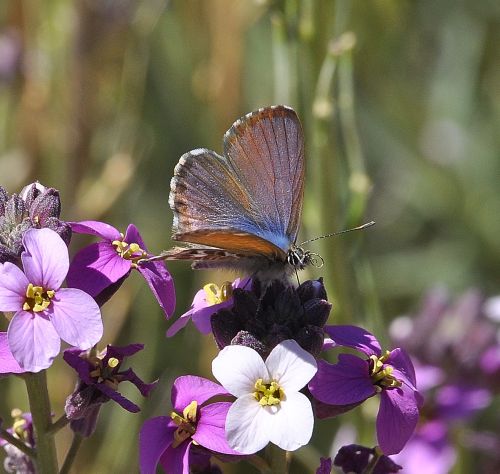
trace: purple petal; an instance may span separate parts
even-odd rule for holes
[[[36,372],[48,368],[60,350],[60,339],[52,324],[44,315],[22,311],[18,311],[11,321],[8,328],[8,336],[9,346],[12,354],[19,364],[25,371]]]
[[[131,261],[120,257],[111,243],[107,242],[100,242],[89,245],[78,252],[72,260],[67,277],[67,283],[69,287],[78,288],[93,296],[97,296],[108,286],[116,282],[130,271],[131,267]]]
[[[138,270],[145,279],[167,318],[173,314],[175,307],[175,293],[173,280],[166,268],[164,262],[149,262],[138,266]]]
[[[134,224],[129,224],[125,233],[124,239],[123,240],[128,243],[137,243],[140,247],[143,250],[147,252],[147,249],[143,240],[137,228]]]
[[[111,242],[111,241],[121,239],[121,234],[117,229],[110,225],[102,222],[89,220],[90,221],[71,222],[70,224],[73,232],[82,234],[86,234],[95,235],[100,237]]]
[[[166,473],[171,474],[190,474],[190,468],[189,464],[190,456],[190,449],[192,444],[191,440],[182,442],[178,447],[174,448],[170,445],[165,451],[160,459],[160,463]]]
[[[385,455],[390,455],[399,453],[403,448],[415,429],[419,418],[418,404],[413,390],[403,385],[399,388],[383,390],[381,393],[381,401],[376,423],[377,437],[379,445]]]
[[[13,356],[10,350],[8,342],[8,337],[6,332],[0,332],[0,374],[14,374],[23,373],[24,371],[20,366]]]
[[[318,360],[318,371],[309,384],[309,389],[315,398],[324,403],[335,405],[348,405],[360,402],[372,396],[376,393],[369,374],[369,367],[366,361],[356,356],[348,354],[340,354],[338,364],[331,364],[322,360]]]
[[[135,385],[140,392],[146,398],[152,390],[156,387],[157,381],[150,383],[146,383],[141,380],[130,367],[127,371],[120,372],[120,377],[121,381],[128,381]]]
[[[171,419],[167,417],[158,417],[147,420],[142,426],[139,437],[139,442],[140,470],[141,474],[155,474],[157,465],[161,457],[167,448],[173,441],[173,435],[177,427],[171,423]]]
[[[106,349],[106,353],[103,360],[107,361],[112,357],[122,360],[126,357],[129,357],[144,349],[144,344],[135,343],[133,344],[129,344],[126,346],[116,346],[108,345]]]
[[[52,230],[45,228],[41,229],[31,229],[26,232],[23,237],[23,243],[25,250],[21,255],[25,274],[29,282],[47,289],[55,290],[59,289],[68,272],[69,266],[69,256],[67,246],[58,234]]]
[[[228,392],[221,386],[216,383],[198,376],[187,375],[185,376],[178,377],[175,381],[172,388],[172,405],[175,411],[181,412],[193,401],[197,401],[200,406],[214,396],[223,395],[228,395]]]
[[[416,381],[415,370],[412,362],[408,354],[404,350],[400,348],[396,348],[390,352],[390,355],[386,363],[391,365],[400,372],[402,372],[412,385],[415,390],[416,388]]]
[[[75,348],[69,348],[64,351],[63,355],[63,359],[77,372],[80,379],[88,385],[92,385],[96,382],[95,378],[90,376],[90,372],[93,371],[94,367],[88,359],[80,357],[81,354],[87,353],[87,351],[82,350]]]
[[[364,329],[359,327],[348,325],[340,326],[324,326],[325,331],[335,343],[336,345],[341,346],[350,347],[362,352],[367,355],[381,355],[381,347],[375,336]]]
[[[330,474],[331,472],[333,463],[331,458],[320,458],[320,465],[316,471],[316,474]]]
[[[200,415],[197,427],[196,432],[192,437],[195,442],[206,448],[219,453],[238,455],[239,453],[231,448],[227,442],[225,432],[225,424],[227,413],[232,404],[228,402],[217,402],[205,406],[200,409]]]
[[[140,407],[123,396],[118,392],[109,386],[104,383],[98,383],[93,386],[102,393],[117,403],[123,408],[128,411],[132,413],[136,413],[140,411]]]
[[[29,283],[23,272],[15,265],[9,262],[0,265],[0,311],[17,311],[22,308],[26,297],[26,290]]]
[[[72,289],[64,288],[57,291],[56,295],[52,301],[53,312],[51,316],[51,320],[57,332],[62,339],[71,345],[83,349],[89,349],[101,339],[103,332],[103,325],[100,310],[96,302],[89,295],[82,291],[77,289]]]
[[[475,414],[475,413],[488,407],[492,400],[492,395],[490,391],[484,388],[462,385],[464,384],[457,384],[455,385],[447,385],[441,388],[437,391],[435,399],[439,415],[445,420],[466,420]]]

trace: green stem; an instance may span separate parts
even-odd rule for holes
[[[70,469],[76,457],[76,455],[82,443],[83,439],[81,435],[75,433],[72,442],[65,459],[62,467],[59,474],[66,474],[70,472]]]
[[[50,434],[51,420],[51,410],[49,397],[47,388],[46,371],[43,370],[37,373],[26,373],[24,379],[26,384],[35,433],[36,449],[37,454],[36,459],[39,474],[53,474],[58,472],[58,468],[56,450],[54,437]]]
[[[373,457],[365,469],[362,474],[372,474],[378,462],[383,454],[381,450],[376,446],[373,451]]]
[[[36,452],[22,441],[14,436],[4,429],[0,429],[0,438],[17,448],[25,454],[34,459],[36,455]]]
[[[245,459],[247,460],[245,461],[257,468],[261,474],[272,474],[271,468],[269,464],[262,458],[261,457],[256,455],[253,455]]]
[[[285,451],[275,445],[270,443],[266,449],[266,457],[269,463],[271,470],[272,474],[288,474],[288,464],[287,451]]]
[[[57,432],[68,424],[70,420],[68,419],[66,415],[62,415],[60,418],[53,423],[51,425],[48,429],[47,432],[50,434],[56,434]]]

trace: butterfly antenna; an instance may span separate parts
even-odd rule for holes
[[[360,230],[373,226],[375,223],[375,221],[371,221],[369,222],[364,224],[353,228],[340,231],[313,238],[305,241],[300,244],[299,247],[301,247],[305,244],[321,239],[330,237],[346,233],[353,231]]]

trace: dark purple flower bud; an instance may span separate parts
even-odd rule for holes
[[[8,199],[8,194],[4,188],[0,186],[0,216],[3,216],[5,211],[5,206]]]
[[[301,347],[315,356],[319,355],[323,346],[324,334],[322,329],[328,318],[331,306],[322,296],[327,297],[321,280],[304,283],[297,288],[290,286],[279,280],[273,281],[267,286],[263,287],[259,281],[253,280],[251,289],[235,288],[233,294],[233,305],[228,308],[221,309],[212,316],[211,320],[213,333],[219,349],[231,344],[239,344],[251,347],[261,354],[265,358],[277,344],[288,339],[295,339]]]
[[[29,212],[32,223],[36,226],[45,227],[45,223],[49,217],[53,217],[57,218],[60,216],[61,208],[61,204],[59,194],[59,192],[53,188],[48,188],[35,198],[29,207]]]
[[[370,472],[374,474],[389,474],[396,473],[403,468],[398,465],[387,456],[383,455],[377,448],[369,448],[362,446],[353,444],[341,447],[334,460],[334,465],[340,467],[344,473],[364,474],[370,464]]]
[[[116,389],[121,382],[128,381],[134,384],[139,390],[143,396],[148,396],[151,390],[156,386],[156,381],[149,384],[145,383],[136,375],[132,369],[120,370],[124,358],[130,356],[143,349],[143,344],[133,344],[123,347],[117,347],[108,345],[106,351],[100,354],[90,351],[84,351],[74,348],[64,351],[64,360],[77,371],[80,378],[74,391],[66,400],[65,410],[67,417],[71,420],[83,420],[78,423],[72,423],[71,427],[84,436],[90,436],[94,431],[100,405],[112,399],[125,409],[134,413],[141,410],[138,406],[121,395]]]
[[[316,470],[316,474],[330,474],[332,469],[332,462],[331,458],[320,458],[320,467]]]

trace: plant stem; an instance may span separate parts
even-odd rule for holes
[[[51,410],[49,397],[47,388],[46,371],[43,370],[37,373],[25,373],[24,378],[26,384],[35,433],[36,449],[37,455],[35,461],[37,465],[39,474],[53,474],[58,472],[58,468],[56,450],[54,437],[50,434],[51,420]]]
[[[377,447],[375,447],[373,451],[373,457],[363,472],[363,474],[373,474],[375,468],[378,462],[383,454],[381,450]]]
[[[71,467],[76,457],[76,455],[80,447],[83,440],[82,436],[76,433],[75,432],[72,442],[65,459],[62,467],[59,474],[65,474],[69,473]]]
[[[0,429],[0,438],[17,448],[25,454],[34,459],[36,456],[36,452],[22,441],[14,436],[4,429]]]
[[[287,451],[285,451],[275,445],[270,443],[266,449],[266,456],[273,474],[288,474],[288,466]]]
[[[62,415],[59,419],[52,423],[47,431],[50,434],[56,434],[57,432],[68,424],[70,420],[68,419],[66,415]]]
[[[247,458],[246,459],[246,463],[247,462],[255,467],[259,470],[261,474],[272,474],[271,468],[269,464],[262,458],[261,457],[256,455],[253,455]]]

